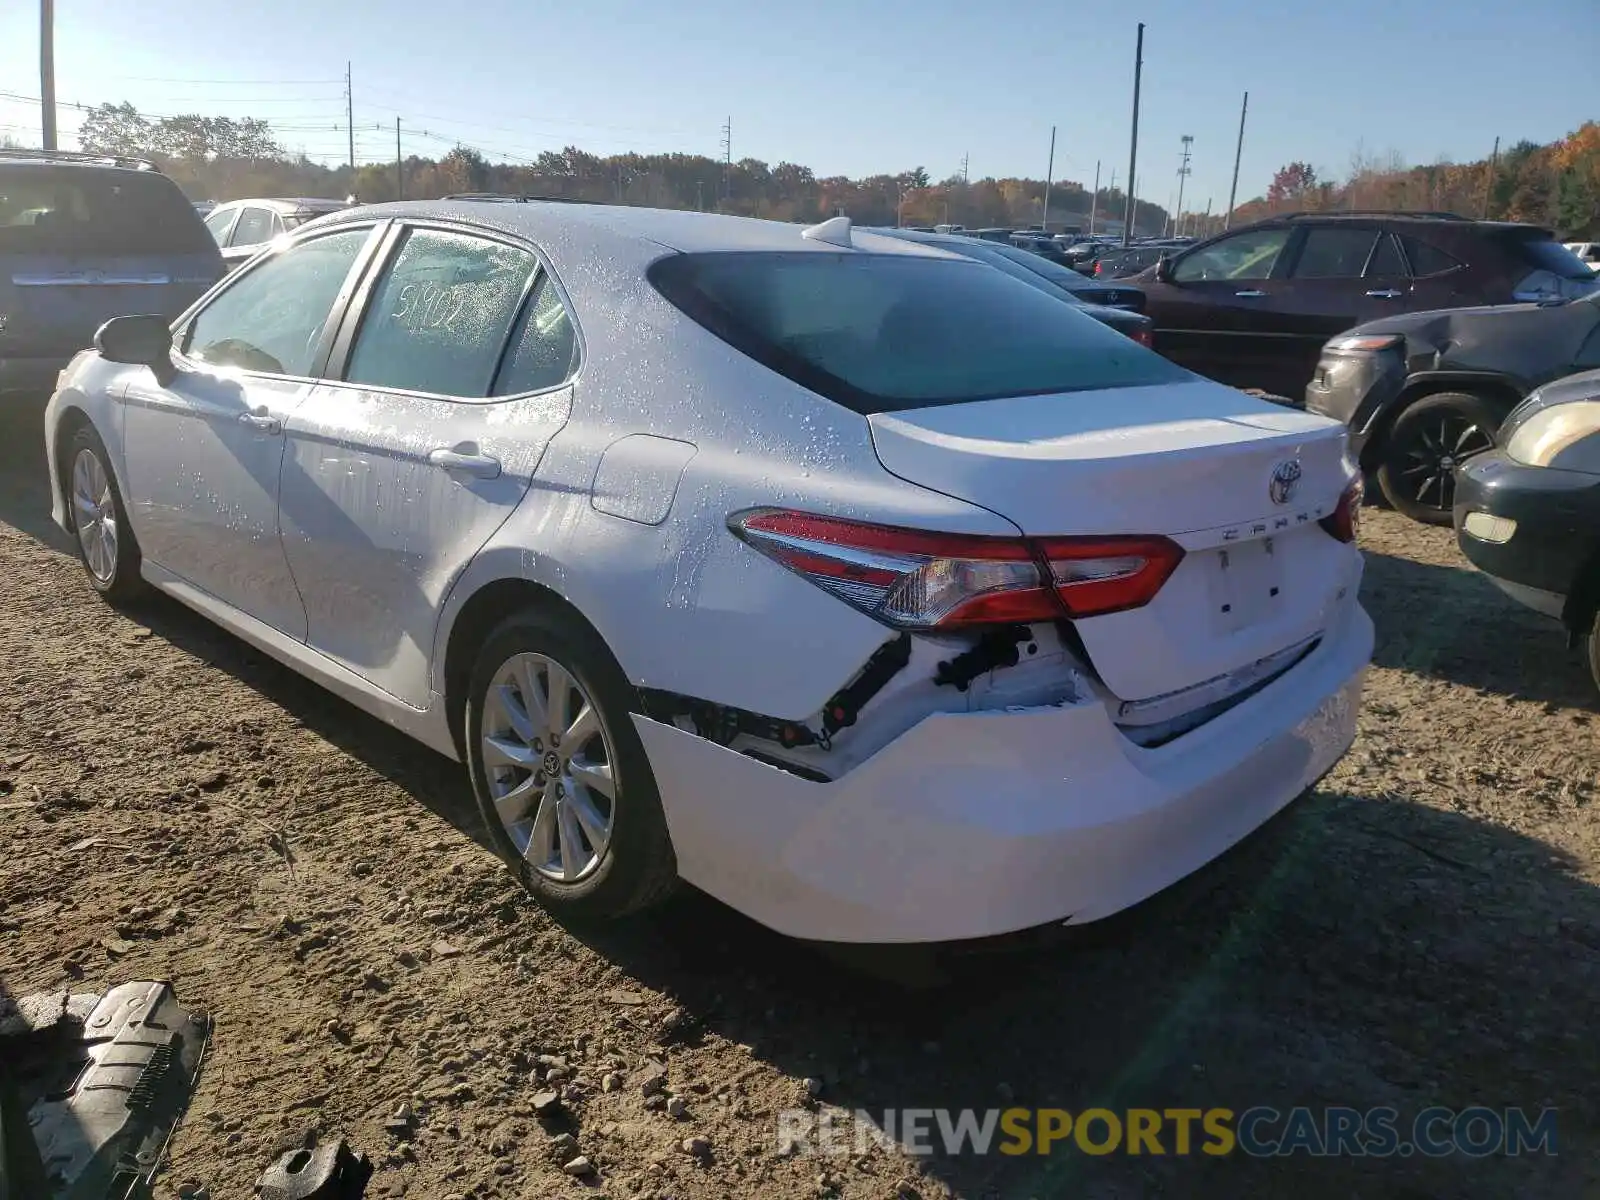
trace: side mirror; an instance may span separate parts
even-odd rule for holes
[[[1163,283],[1169,283],[1173,282],[1172,260],[1168,255],[1164,254],[1159,257],[1156,266],[1156,281]]]
[[[94,338],[95,349],[108,361],[127,364],[149,366],[162,386],[169,384],[177,373],[171,358],[172,336],[166,318],[156,315],[132,315],[113,318],[100,327]]]

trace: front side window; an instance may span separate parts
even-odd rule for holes
[[[1273,269],[1287,242],[1290,230],[1284,228],[1271,228],[1239,233],[1192,252],[1178,261],[1173,269],[1173,280],[1179,282],[1265,280],[1271,277]]]
[[[736,350],[817,393],[861,413],[884,412],[1012,396],[1065,393],[1188,381],[1194,376],[1060,300],[979,263],[888,254],[840,254],[805,252],[678,254],[659,260],[648,273],[652,283],[674,305]]]
[[[1358,279],[1373,250],[1378,235],[1375,230],[1342,226],[1313,227],[1308,231],[1291,275],[1297,279]]]
[[[182,346],[189,357],[210,365],[297,377],[308,377],[332,306],[371,231],[363,228],[330,234],[291,247],[244,274],[203,308],[190,323]]]
[[[238,222],[232,234],[231,245],[237,247],[253,246],[270,240],[273,235],[271,211],[262,208],[246,207],[240,214]]]
[[[482,238],[453,232],[419,229],[409,231],[402,246],[371,295],[344,374],[348,382],[469,398],[487,397],[511,326],[537,262],[532,253]]]

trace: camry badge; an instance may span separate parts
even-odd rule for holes
[[[1279,463],[1273,469],[1269,484],[1269,494],[1273,502],[1280,505],[1287,504],[1292,499],[1302,475],[1302,467],[1299,459],[1290,459]]]

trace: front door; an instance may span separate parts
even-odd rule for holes
[[[409,228],[341,335],[351,341],[340,381],[320,384],[287,421],[289,440],[279,507],[284,547],[309,615],[308,644],[391,694],[419,708],[428,706],[432,645],[440,610],[455,579],[523,498],[547,443],[568,419],[576,344],[571,316],[558,289],[529,249],[485,236],[440,228]]]
[[[1281,369],[1285,331],[1277,327],[1273,304],[1286,285],[1280,277],[1280,262],[1292,231],[1286,226],[1240,231],[1177,257],[1168,280],[1141,285],[1147,294],[1147,313],[1155,322],[1155,348],[1179,364],[1216,380],[1241,388],[1271,388],[1270,381]]]
[[[177,336],[174,357],[179,372],[167,387],[142,371],[125,392],[124,432],[130,516],[145,559],[294,638],[305,638],[305,612],[282,549],[278,527],[278,504],[287,417],[308,397],[319,360],[329,343],[328,318],[372,231],[368,228],[331,233],[299,244],[243,273],[192,316]]]

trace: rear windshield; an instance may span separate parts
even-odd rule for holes
[[[1521,252],[1525,258],[1538,268],[1549,271],[1560,277],[1588,281],[1594,278],[1595,272],[1566,246],[1550,237],[1533,236],[1519,239]]]
[[[666,298],[714,334],[771,369],[862,414],[1015,396],[1143,386],[1190,380],[1191,374],[1065,303],[983,265],[969,261],[845,252],[753,253],[733,252],[672,256],[651,267],[650,280]]]
[[[191,253],[216,254],[215,244],[189,201],[171,180],[158,174],[87,167],[0,165],[0,253],[82,253],[124,255]]]

